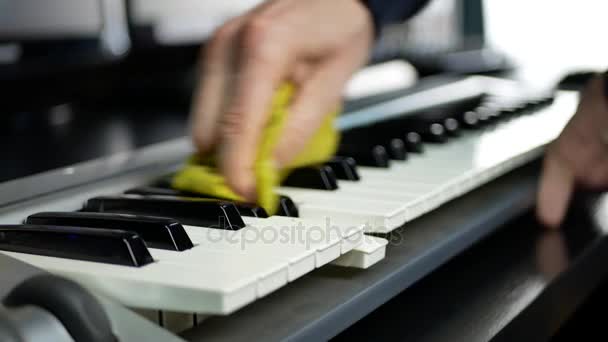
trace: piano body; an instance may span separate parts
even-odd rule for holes
[[[0,67],[3,93],[8,94],[2,147],[5,163],[0,180],[0,293],[0,336],[17,340],[102,340],[113,335],[120,341],[239,340],[298,340],[367,337],[384,321],[407,330],[401,333],[416,340],[478,340],[507,338],[528,332],[526,317],[555,303],[537,304],[550,289],[563,285],[555,279],[585,279],[581,284],[599,284],[603,273],[564,268],[545,280],[537,267],[521,269],[520,260],[535,260],[522,245],[545,235],[531,227],[529,235],[508,225],[532,226],[529,216],[533,207],[537,172],[544,147],[557,136],[577,108],[578,92],[553,88],[533,89],[507,77],[471,75],[438,75],[415,79],[408,64],[398,60],[373,65],[361,72],[351,85],[377,84],[382,75],[391,74],[398,80],[394,89],[347,95],[346,109],[336,124],[344,136],[338,155],[328,163],[296,171],[276,191],[283,195],[280,213],[270,217],[257,206],[177,192],[167,187],[167,179],[193,151],[187,132],[187,113],[198,49],[196,42],[213,28],[213,23],[186,22],[198,27],[195,38],[169,18],[162,18],[164,2],[102,0],[89,2],[64,0],[48,6],[79,6],[92,17],[80,22],[61,21],[64,26],[46,25],[10,31],[0,24],[4,51],[13,51]],[[588,256],[577,264],[597,262],[603,235],[589,228],[571,257]],[[496,287],[458,297],[451,285],[469,288],[465,273],[479,286],[490,283]],[[504,270],[529,275],[514,291],[499,280]],[[492,252],[496,248],[515,247],[517,258],[509,265]],[[565,318],[561,316],[531,336],[552,335]],[[32,13],[31,6],[47,6],[24,0],[12,13]],[[497,292],[511,294],[493,305],[465,306],[493,299]],[[462,320],[481,318],[476,329],[463,331]],[[425,332],[416,324],[437,318],[437,326],[425,323]],[[467,263],[482,254],[487,263]],[[582,298],[567,307],[572,313]],[[452,317],[439,316],[442,306]],[[505,270],[488,268],[501,262]],[[226,11],[217,22],[235,12]],[[66,32],[79,33],[66,39]],[[390,320],[381,315],[392,311]]]

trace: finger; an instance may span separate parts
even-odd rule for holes
[[[322,123],[326,115],[332,111],[336,110],[341,100],[344,87],[354,71],[362,65],[365,60],[360,57],[352,57],[357,54],[337,55],[319,66],[310,77],[300,84],[296,98],[291,108],[289,118],[285,125],[283,134],[279,140],[275,153],[275,157],[279,166],[288,165],[303,149]]]
[[[581,177],[580,181],[582,185],[590,189],[603,191],[608,189],[608,158],[605,156],[603,156],[602,160],[597,162],[592,168],[588,169],[586,173]]]
[[[548,231],[541,235],[537,242],[536,252],[537,254],[536,260],[539,268],[542,274],[549,279],[550,279],[559,274],[565,269],[567,268],[569,259],[568,257],[569,253],[564,237],[561,232],[555,231]]]
[[[562,135],[558,140],[554,152],[557,152],[563,163],[569,165],[571,171],[575,180],[584,178],[588,171],[594,167],[598,157],[601,155],[598,144],[589,137],[589,132],[584,132],[580,124],[575,124],[565,129]]]
[[[204,153],[213,148],[218,139],[217,124],[224,99],[224,90],[226,89],[230,72],[230,63],[234,42],[234,38],[243,20],[241,16],[230,21],[224,25],[218,30],[205,48],[202,72],[198,77],[202,80],[193,95],[193,103],[191,116],[192,120],[191,128],[195,145],[200,152]]]
[[[560,225],[567,211],[571,195],[574,188],[574,178],[572,172],[569,168],[567,163],[562,160],[556,152],[549,151],[545,159],[543,169],[537,203],[537,215],[540,221],[549,227],[555,228]]]
[[[285,43],[284,35],[267,22],[253,19],[241,29],[239,51],[243,51],[239,59],[239,67],[236,72],[235,79],[234,93],[220,119],[221,132],[220,166],[228,184],[232,189],[245,198],[254,201],[256,196],[253,167],[257,153],[257,149],[262,132],[268,117],[268,112],[275,92],[285,72],[290,56],[289,44]]]

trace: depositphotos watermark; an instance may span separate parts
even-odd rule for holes
[[[372,236],[365,234],[370,232],[385,231],[384,227],[373,227],[367,223],[358,225],[338,222],[334,223],[328,216],[322,223],[318,221],[313,223],[309,220],[290,219],[285,222],[264,224],[255,223],[249,224],[244,228],[239,230],[219,229],[206,229],[206,240],[210,243],[221,243],[239,246],[243,250],[257,248],[261,246],[280,245],[295,248],[303,248],[307,250],[339,243],[344,239],[355,245],[373,240]],[[392,232],[388,238],[390,244],[399,244],[403,241],[399,232]]]

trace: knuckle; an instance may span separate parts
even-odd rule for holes
[[[222,137],[226,139],[232,139],[241,135],[245,132],[246,129],[245,120],[242,119],[242,116],[239,111],[228,111],[221,116],[220,123],[220,128]]]
[[[217,46],[223,44],[229,40],[230,40],[233,31],[230,25],[225,25],[221,27],[214,33],[210,42],[212,47],[213,46]]]
[[[249,43],[253,46],[267,40],[273,28],[272,22],[268,20],[263,16],[256,16],[247,22],[244,27],[244,42]]]
[[[272,61],[275,56],[273,47],[274,38],[276,34],[276,24],[262,16],[260,16],[250,20],[244,27],[241,39],[241,47],[250,57],[265,61]]]
[[[211,148],[212,144],[212,137],[208,136],[203,133],[199,131],[195,130],[192,135],[192,138],[194,146],[201,152],[206,152]]]
[[[216,31],[214,36],[217,40],[222,41],[227,41],[231,39],[237,31],[239,27],[241,22],[240,18],[236,18],[229,21],[223,25]]]
[[[209,56],[214,56],[213,52],[217,51],[227,44],[234,36],[238,29],[240,25],[240,20],[234,19],[219,27],[213,34],[209,41],[208,46],[206,50]]]

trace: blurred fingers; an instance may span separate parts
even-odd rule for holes
[[[291,108],[288,120],[285,125],[284,132],[279,141],[275,153],[276,160],[280,166],[286,165],[298,155],[318,129],[326,116],[332,111],[337,110],[342,99],[343,89],[354,71],[360,67],[365,61],[367,54],[357,56],[353,54],[347,56],[342,54],[330,59],[318,66],[306,81],[301,84]]]
[[[201,154],[207,152],[213,148],[218,138],[217,124],[222,108],[225,95],[224,93],[231,73],[231,63],[234,41],[236,35],[244,19],[240,17],[228,22],[217,31],[205,48],[202,70],[199,77],[201,81],[193,96],[193,103],[191,116],[192,120],[192,134],[195,145]]]
[[[261,135],[268,118],[268,110],[280,81],[284,78],[287,66],[291,63],[290,59],[289,47],[283,38],[283,28],[274,26],[272,22],[262,19],[253,18],[249,20],[241,29],[239,36],[239,48],[240,53],[233,86],[234,94],[230,94],[230,98],[220,119],[220,167],[229,185],[239,194],[249,200],[254,201],[256,196],[254,175],[253,168]]]
[[[567,163],[561,159],[558,153],[551,149],[545,157],[537,203],[537,215],[539,220],[548,227],[555,228],[560,225],[566,213],[574,186],[574,176]]]

